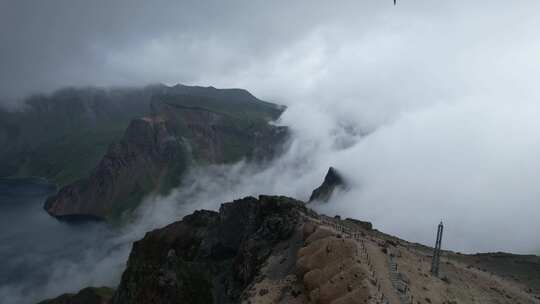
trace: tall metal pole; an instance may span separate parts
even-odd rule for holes
[[[443,229],[443,225],[442,220],[439,225],[438,224],[436,243],[434,249],[434,251],[432,261],[431,271],[432,275],[437,276],[438,276],[439,272],[439,268],[440,258],[442,239]]]

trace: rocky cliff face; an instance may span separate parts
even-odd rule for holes
[[[275,119],[280,112],[276,107],[235,91],[231,93],[224,93],[220,90],[198,88],[196,92],[202,91],[214,97],[186,95],[191,89],[173,87],[155,94],[151,102],[151,114],[132,121],[119,142],[111,144],[108,150],[88,177],[79,180],[62,188],[58,193],[47,200],[44,207],[51,215],[65,219],[84,218],[110,219],[116,217],[125,211],[135,208],[144,196],[153,193],[163,193],[180,184],[181,176],[189,166],[196,165],[233,162],[245,158],[255,161],[272,158],[278,153],[287,135],[286,128],[273,126],[268,123],[270,119]],[[223,95],[231,97],[238,96],[239,100],[222,100],[218,98]]]
[[[317,188],[313,191],[310,197],[309,202],[317,201],[326,202],[330,199],[334,191],[341,189],[341,190],[346,189],[346,184],[343,178],[339,172],[334,168],[330,167],[326,175],[322,184]]]
[[[391,303],[508,303],[538,303],[539,296],[535,294],[534,280],[526,282],[516,279],[505,270],[489,272],[465,264],[481,257],[460,255],[457,259],[454,253],[445,252],[446,263],[441,264],[441,277],[429,275],[431,256],[416,245],[372,229],[370,224],[321,216],[305,208],[302,203],[289,198],[262,196],[258,199],[247,198],[230,203],[223,204],[219,212],[199,211],[174,224],[147,234],[143,240],[135,243],[120,284],[111,303],[310,303],[327,304],[384,302]],[[516,257],[508,254],[503,257]]]
[[[261,119],[268,121],[277,118],[282,110],[275,105],[260,100],[243,89],[218,89],[210,87],[150,85],[152,86],[129,88],[66,88],[47,95],[37,95],[26,98],[18,109],[5,110],[0,107],[0,171],[0,177],[42,177],[61,187],[72,183],[89,175],[106,152],[110,144],[119,142],[133,119],[151,115],[150,104],[156,99],[173,104],[205,108],[229,114],[236,118],[240,116],[247,118],[251,117],[255,121]]]
[[[221,205],[219,212],[205,211],[198,211],[178,222],[161,229],[150,232],[140,241],[134,243],[127,267],[112,303],[118,304],[125,303],[237,303],[250,297],[248,286],[253,283],[270,256],[276,251],[275,246],[294,237],[295,232],[299,229],[300,220],[299,213],[307,211],[302,203],[289,198],[262,196],[258,199],[250,197]],[[281,262],[286,269],[276,272],[274,276],[285,276],[291,272],[294,264]],[[297,246],[301,245],[301,240],[298,240]]]
[[[61,189],[58,193],[47,200],[44,207],[46,211],[52,215],[65,219],[80,217],[104,218],[128,209],[133,206],[146,194],[157,191],[174,177],[179,176],[186,166],[185,152],[179,138],[175,137],[167,122],[157,117],[146,117],[139,119],[133,120],[126,132],[121,142],[111,145],[108,151],[88,178],[80,180]]]

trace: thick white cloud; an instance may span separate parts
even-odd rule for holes
[[[472,231],[478,223],[487,225],[486,231],[496,231],[503,219],[517,229],[534,231],[537,221],[531,220],[538,193],[535,186],[539,127],[535,118],[538,113],[540,92],[536,83],[540,70],[540,39],[538,35],[538,1],[460,1],[430,2],[401,0],[395,8],[391,2],[346,1],[336,4],[325,1],[297,1],[293,3],[261,1],[199,2],[162,1],[157,3],[57,1],[39,3],[22,1],[2,3],[1,61],[7,68],[0,71],[0,92],[8,96],[65,85],[90,84],[105,85],[183,82],[250,89],[259,97],[289,105],[281,123],[291,126],[295,135],[292,149],[280,162],[284,168],[293,167],[291,171],[281,170],[283,185],[273,181],[264,188],[247,188],[268,193],[299,194],[307,191],[331,163],[342,168],[360,188],[343,197],[344,201],[357,201],[357,214],[364,214],[394,232],[415,240],[428,241],[430,233],[424,230],[436,218],[444,218],[460,227],[460,234],[448,243],[452,248],[463,250],[534,250],[538,244],[525,238],[518,242],[505,228],[497,238]],[[340,206],[348,211],[353,207],[343,202]],[[417,218],[403,218],[409,213],[418,214]]]

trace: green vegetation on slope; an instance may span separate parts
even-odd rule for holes
[[[191,164],[199,165],[236,162],[242,159],[268,159],[274,157],[286,135],[285,129],[269,125],[269,121],[277,118],[283,112],[278,106],[259,100],[245,90],[178,86],[171,87],[161,86],[152,87],[152,94],[147,96],[149,113],[130,119],[128,128],[125,119],[130,117],[119,108],[117,119],[110,120],[111,114],[107,113],[100,121],[85,128],[67,128],[70,132],[63,131],[72,124],[68,118],[60,129],[61,135],[55,141],[47,140],[33,147],[38,154],[18,162],[17,168],[12,175],[22,176],[33,175],[45,176],[63,186],[58,193],[47,200],[44,208],[52,215],[64,218],[87,216],[111,220],[118,219],[124,212],[135,209],[147,194],[164,194],[181,183],[181,178]],[[105,112],[93,110],[92,114]],[[131,105],[122,103],[125,108]]]
[[[113,126],[101,126],[95,129],[78,130],[65,135],[53,141],[49,141],[42,144],[30,151],[18,155],[16,172],[11,176],[15,177],[39,176],[45,178],[61,187],[75,181],[83,176],[87,175],[95,166],[107,150],[110,143],[120,140],[127,125],[126,123]]]
[[[112,90],[91,88],[60,90],[48,96],[38,95],[28,98],[21,109],[9,112],[0,110],[0,172],[0,176],[22,178],[35,176],[42,177],[62,187],[84,176],[88,175],[105,152],[110,144],[119,140],[132,119],[144,115],[148,112],[150,98],[154,87],[139,89],[116,89]]]

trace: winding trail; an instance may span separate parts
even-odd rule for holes
[[[357,245],[357,260],[368,275],[368,283],[371,297],[368,303],[375,304],[401,304],[458,303],[493,304],[540,303],[540,296],[528,291],[515,282],[445,257],[441,259],[442,274],[437,278],[429,274],[431,256],[425,252],[420,252],[417,248],[419,244],[413,244],[384,234],[375,230],[369,229],[353,221],[343,220],[322,215],[311,215],[308,219],[318,225],[322,226],[343,238],[355,240]]]

